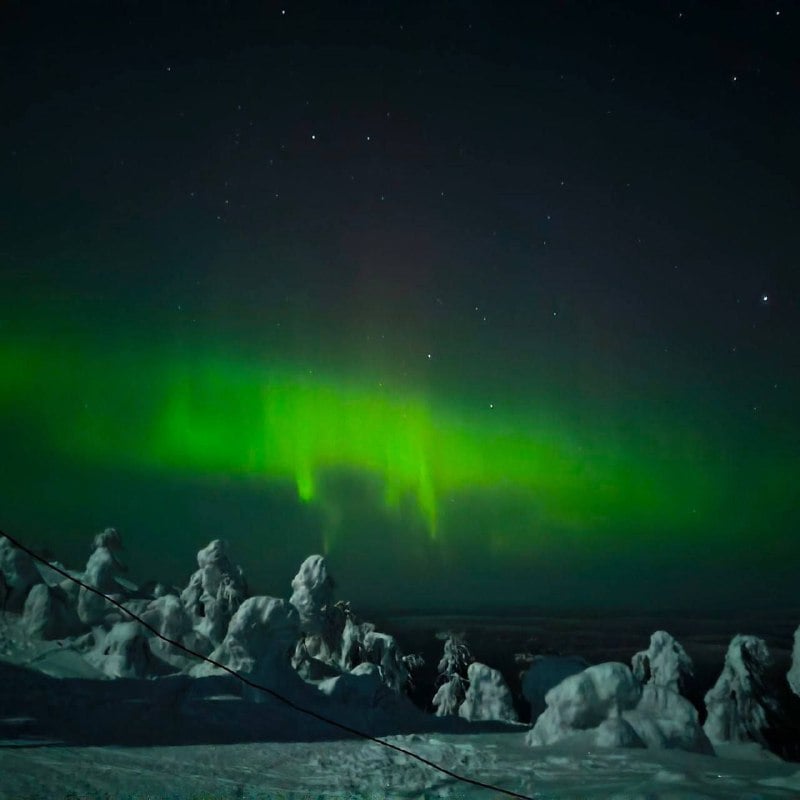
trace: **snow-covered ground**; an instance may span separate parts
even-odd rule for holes
[[[767,644],[755,637],[734,637],[706,702],[712,723],[703,731],[697,705],[681,694],[696,665],[678,641],[663,630],[652,635],[648,649],[588,666],[579,659],[537,655],[517,690],[536,710],[535,726],[517,722],[506,674],[474,660],[457,636],[445,640],[439,686],[460,682],[449,694],[450,712],[441,717],[413,705],[406,694],[417,665],[392,636],[357,618],[346,604],[334,603],[333,582],[320,555],[306,559],[293,583],[291,599],[249,596],[243,574],[229,558],[224,543],[213,542],[197,554],[198,568],[183,591],[157,584],[146,590],[120,577],[116,533],[99,533],[85,571],[70,574],[123,600],[152,625],[150,632],[63,576],[31,564],[0,541],[0,574],[7,610],[0,613],[0,800],[67,797],[96,800],[251,798],[487,798],[504,796],[491,789],[459,781],[406,754],[329,725],[162,641],[153,630],[189,645],[247,678],[289,696],[297,705],[409,751],[463,777],[529,797],[637,800],[665,798],[800,798],[800,762],[786,762],[769,750],[786,752],[797,706],[782,664],[776,685]]]
[[[106,746],[0,750],[0,799],[77,797],[95,800],[161,798],[193,800],[219,798],[273,800],[279,797],[396,798],[500,798],[496,792],[455,781],[406,756],[370,742],[343,740],[316,742],[281,742],[141,747]],[[385,738],[455,772],[532,797],[634,800],[699,800],[703,798],[797,798],[800,794],[800,766],[774,760],[747,746],[732,747],[715,758],[671,750],[586,750],[568,746],[528,748],[521,733],[437,734],[390,736]]]

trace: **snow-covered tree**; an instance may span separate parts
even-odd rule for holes
[[[437,680],[438,687],[432,701],[437,716],[455,715],[466,697],[467,685],[466,672],[470,663],[474,660],[461,634],[448,633],[444,645],[443,655],[438,664],[438,670],[439,676]]]
[[[704,697],[708,713],[704,729],[712,743],[756,741],[764,746],[768,746],[764,733],[768,726],[768,718],[777,711],[776,703],[766,689],[765,673],[771,662],[766,643],[758,637],[738,635],[732,639],[726,655],[723,670],[715,685]]]
[[[693,664],[683,647],[666,631],[661,630],[652,633],[648,650],[636,653],[632,660],[633,674],[641,684],[651,684],[658,687],[666,688],[679,693],[684,689],[686,680],[693,675]]]

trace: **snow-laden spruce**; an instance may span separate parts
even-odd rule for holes
[[[643,684],[650,684],[680,693],[684,689],[686,680],[693,675],[693,664],[683,647],[666,631],[661,630],[653,633],[647,650],[636,653],[632,660],[633,675]]]
[[[217,539],[211,542],[197,553],[198,569],[191,575],[188,586],[181,593],[181,600],[192,620],[192,628],[207,640],[212,648],[218,646],[225,636],[231,618],[247,596],[247,587],[242,568],[233,564],[228,556],[227,542]]]
[[[2,535],[0,539],[0,608],[8,611],[17,612],[22,610],[29,592],[33,586],[42,582],[42,578],[35,566],[32,558]]]
[[[516,722],[518,718],[514,708],[511,693],[501,673],[479,662],[472,662],[467,671],[468,686],[465,698],[458,710],[459,716],[470,721],[479,720],[491,720],[511,722]]]
[[[795,694],[800,696],[800,626],[795,630],[792,658],[792,663],[789,671],[787,674],[787,679],[790,687]]]
[[[113,528],[107,528],[93,538],[93,549],[85,568],[82,579],[83,583],[119,602],[125,597],[116,578],[127,570],[117,554],[124,547],[119,533]],[[121,612],[103,597],[87,588],[81,586],[78,593],[77,612],[80,619],[85,625],[95,625],[121,619]]]
[[[394,636],[376,631],[373,623],[358,621],[346,602],[334,602],[335,583],[323,556],[316,554],[306,558],[292,581],[292,594],[289,602],[298,610],[300,636],[292,658],[292,665],[305,680],[323,680],[353,671],[359,664],[370,663],[379,668],[379,675],[383,684],[398,692],[406,688],[410,679],[410,666],[421,663],[418,657],[404,655]]]
[[[465,700],[467,684],[466,672],[470,663],[474,660],[461,634],[447,633],[443,649],[443,654],[438,664],[438,680],[439,684],[432,701],[437,716],[457,715],[459,707]]]
[[[736,635],[732,640],[727,651],[723,669],[715,685],[705,695],[707,714],[704,730],[712,743],[743,742],[754,741],[768,748],[764,734],[768,725],[768,716],[777,711],[775,700],[768,693],[765,680],[765,673],[772,661],[766,643],[758,637],[746,635]]]

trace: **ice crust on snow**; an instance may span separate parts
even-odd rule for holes
[[[632,662],[633,674],[643,684],[650,684],[680,693],[684,686],[685,680],[693,674],[693,665],[691,659],[680,644],[666,631],[661,630],[652,633],[648,650],[636,653],[633,657]]]
[[[516,722],[518,718],[514,708],[511,693],[501,673],[479,662],[474,662],[469,666],[467,675],[468,685],[465,698],[458,710],[459,716],[470,721],[479,720],[494,720],[512,722]]]
[[[746,635],[736,635],[731,642],[725,657],[724,667],[716,683],[704,696],[708,714],[703,728],[712,743],[739,742],[753,741],[767,747],[764,731],[767,727],[767,714],[777,710],[774,701],[767,692],[765,684],[765,672],[772,661],[766,643],[758,637]]]

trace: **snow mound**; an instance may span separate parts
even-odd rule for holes
[[[98,627],[94,629],[95,647],[86,654],[86,660],[111,678],[144,678],[167,673],[166,667],[150,650],[147,631],[138,622],[129,621],[115,623],[107,632]]]
[[[289,690],[307,686],[291,666],[290,657],[299,633],[299,616],[295,607],[283,599],[264,596],[254,596],[244,601],[232,617],[223,641],[211,654],[210,658],[256,683],[276,691]],[[220,674],[221,669],[207,662],[202,662],[191,668],[189,674],[196,677]],[[264,700],[264,692],[248,686],[248,698],[258,702]]]
[[[712,743],[756,741],[764,747],[768,746],[764,734],[767,727],[767,716],[777,711],[775,701],[768,695],[765,684],[765,673],[772,661],[765,642],[756,636],[737,635],[732,640],[727,651],[722,672],[716,683],[704,697],[708,713],[703,729]]]
[[[181,593],[181,600],[192,621],[192,627],[215,647],[222,642],[232,616],[241,605],[247,594],[247,588],[242,568],[237,565],[233,565],[228,556],[227,543],[218,539],[212,541],[197,553],[198,570],[193,573],[186,588]]]
[[[700,725],[697,710],[688,700],[672,689],[650,683],[644,686],[641,698],[634,709],[623,712],[623,717],[630,725],[648,748],[661,749],[679,749],[691,752],[713,755],[714,751],[711,743]]]
[[[8,611],[22,611],[26,598],[32,587],[42,582],[41,576],[34,564],[33,559],[4,536],[0,538],[0,607]]]
[[[650,684],[680,693],[684,686],[686,678],[693,676],[693,665],[691,659],[680,644],[666,631],[660,630],[652,634],[648,650],[634,654],[632,661],[633,671],[636,678],[643,684]]]
[[[787,679],[790,687],[795,694],[800,696],[800,625],[795,632],[791,667],[787,675]]]
[[[591,665],[584,659],[576,656],[536,656],[529,667],[522,675],[522,693],[531,708],[531,722],[535,721],[546,708],[545,697],[548,692],[568,677],[583,671]]]
[[[578,732],[597,728],[608,719],[621,716],[623,712],[635,707],[641,696],[641,687],[625,663],[609,662],[592,666],[579,673],[568,677],[548,692],[545,699],[547,706],[526,738],[527,743],[534,746],[550,745],[569,737]],[[607,738],[608,732],[604,731],[599,734],[601,739]]]
[[[141,615],[142,619],[165,637],[195,652],[201,652],[204,644],[203,638],[192,629],[192,620],[179,598],[172,594],[160,594],[148,603]],[[150,650],[159,658],[180,671],[197,663],[197,659],[170,643],[154,636],[150,640]]]
[[[45,640],[60,639],[78,634],[84,631],[84,627],[79,618],[73,601],[60,586],[51,586],[46,583],[38,583],[30,589],[23,610],[22,623],[29,636]]]
[[[467,720],[490,720],[514,722],[518,720],[517,715],[514,709],[510,691],[501,673],[479,662],[473,662],[468,669],[468,678],[469,684],[464,701],[458,709],[459,716]]]

